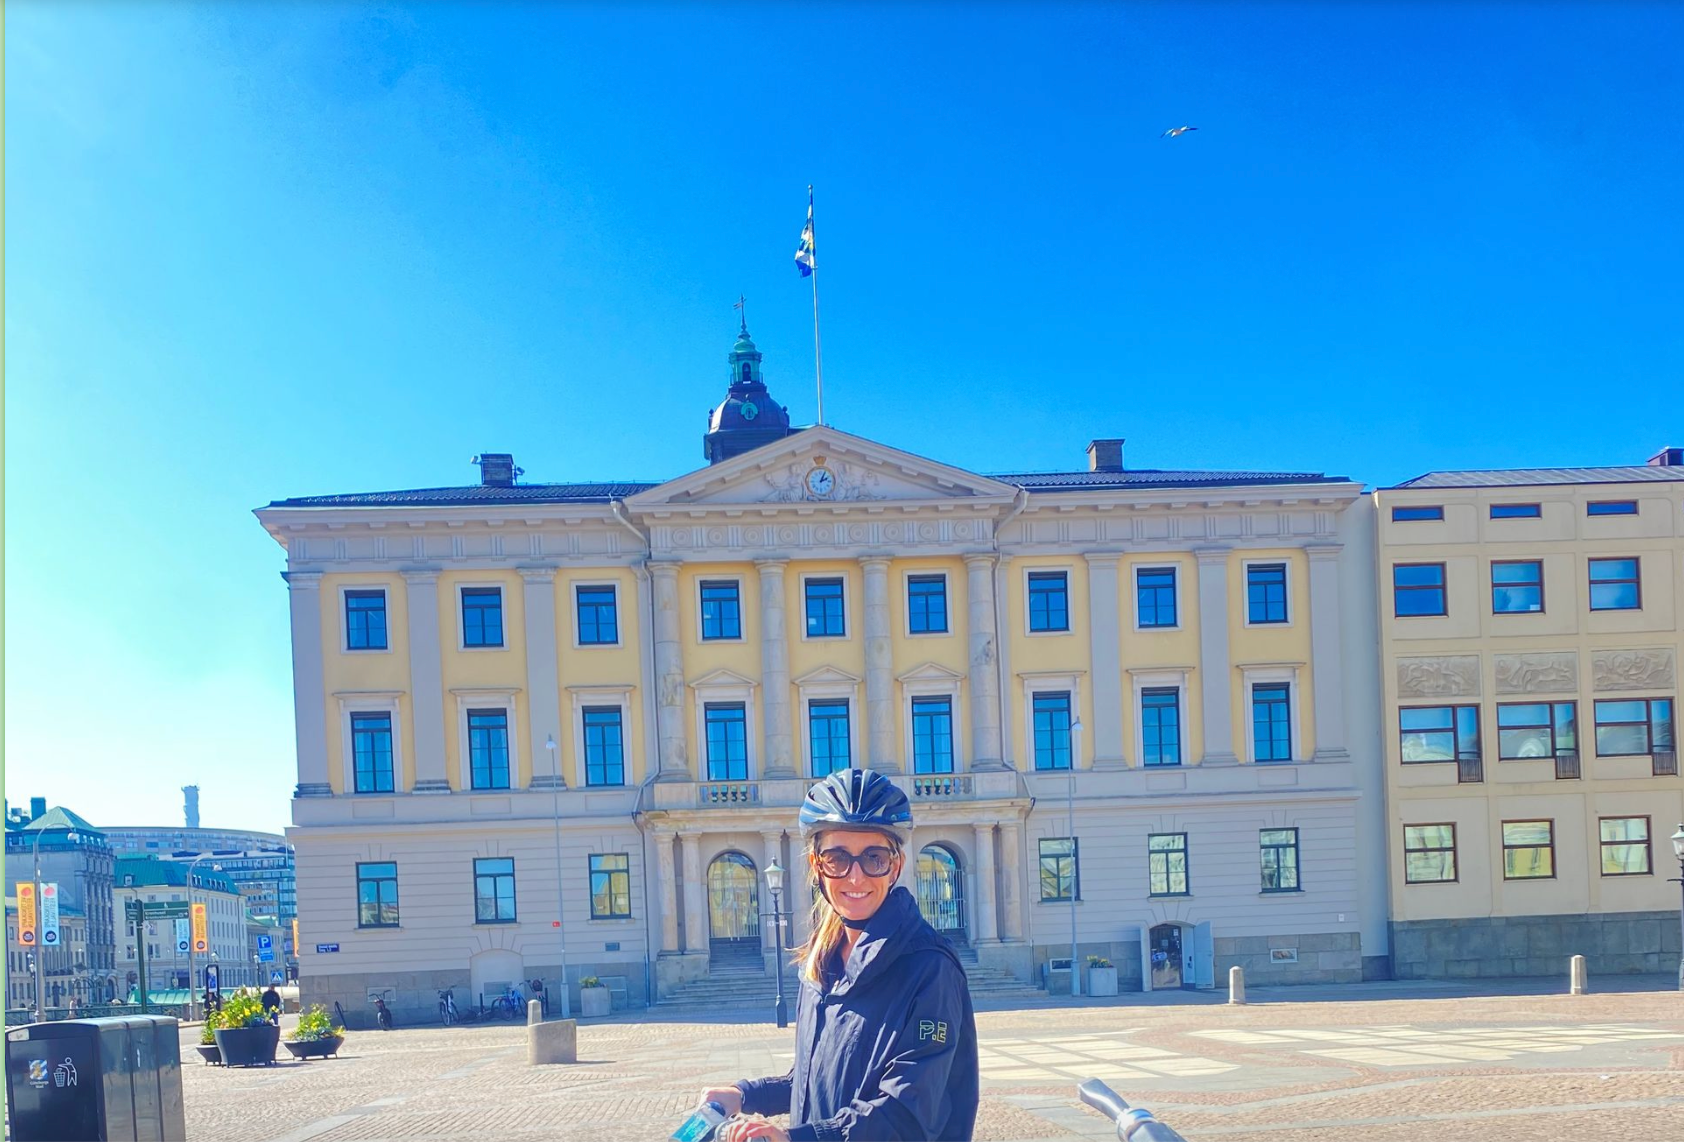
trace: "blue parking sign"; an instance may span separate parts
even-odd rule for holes
[[[257,939],[257,945],[259,949],[267,951],[272,949],[272,937],[265,934],[260,934]]]

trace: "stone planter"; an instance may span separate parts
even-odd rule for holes
[[[1113,997],[1119,995],[1118,970],[1114,965],[1110,967],[1090,967],[1088,975],[1088,995],[1096,997]]]
[[[214,1031],[223,1066],[241,1066],[272,1065],[275,1060],[275,1054],[279,1041],[279,1028],[272,1025],[235,1029],[221,1029]]]
[[[344,1040],[344,1036],[337,1035],[314,1040],[284,1040],[284,1046],[295,1059],[306,1060],[312,1058],[323,1058],[336,1055]]]
[[[588,1017],[607,1016],[611,1013],[612,995],[607,987],[582,987],[580,991],[581,1007],[581,1016]]]
[[[221,1065],[221,1055],[219,1047],[214,1044],[199,1044],[195,1047],[207,1065]]]

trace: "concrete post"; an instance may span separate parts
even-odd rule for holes
[[[1570,961],[1570,995],[1585,995],[1587,988],[1587,970],[1585,957],[1581,954],[1575,954]]]
[[[527,1024],[529,1027],[543,1022],[542,1011],[542,1003],[535,999],[529,1001],[527,1007]]]
[[[1229,978],[1229,989],[1230,993],[1228,1003],[1232,1005],[1242,1005],[1246,1003],[1244,975],[1242,966],[1237,965],[1230,967]]]
[[[571,1018],[546,1022],[529,1023],[527,1030],[527,1065],[545,1065],[577,1062],[577,1048],[576,1021]]]

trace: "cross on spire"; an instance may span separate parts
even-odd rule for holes
[[[740,328],[742,333],[747,334],[746,321],[746,296],[740,295],[738,300],[733,303],[733,308],[740,311]]]

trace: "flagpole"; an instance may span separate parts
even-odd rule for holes
[[[811,242],[813,257],[811,277],[812,281],[815,348],[815,363],[817,394],[817,422],[822,427],[825,422],[823,404],[822,359],[820,336],[819,305],[817,286],[816,253],[816,224],[814,224]],[[813,211],[813,187],[809,185],[810,207],[810,219]]]

